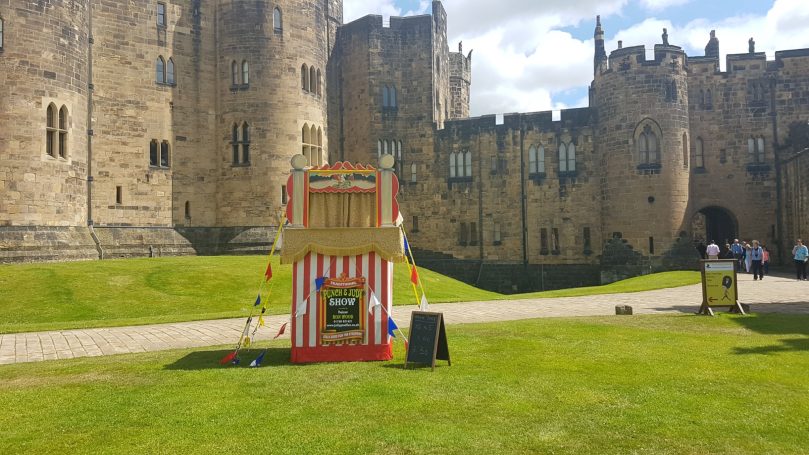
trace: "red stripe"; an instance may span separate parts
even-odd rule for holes
[[[372,289],[375,294],[376,294],[377,298],[381,298],[380,291],[377,285],[377,279],[375,274],[376,266],[375,268],[376,257],[374,252],[370,252],[368,255],[368,272],[367,270],[368,277],[369,289]],[[375,327],[373,327],[369,333],[370,339],[368,344],[375,344]],[[374,323],[376,322],[374,319]]]
[[[324,268],[324,256],[320,254],[317,254],[317,265],[316,263],[317,271],[317,278],[323,276]],[[321,327],[320,322],[320,303],[317,299],[318,322],[317,328]],[[319,336],[316,340],[316,345],[320,345]],[[316,292],[316,296],[319,300],[319,293]]]
[[[293,263],[292,272],[293,270],[292,285],[292,294],[291,315],[292,325],[290,334],[292,350],[293,354],[295,351],[295,341],[298,328],[297,323],[296,311],[297,295],[297,284],[298,276],[296,263]],[[294,353],[293,355],[293,362],[294,360]]]
[[[358,255],[355,260],[356,262],[356,276],[364,276],[366,279],[366,286],[368,290],[366,297],[366,313],[367,341],[369,345],[374,343],[374,318],[373,313],[369,312],[370,304],[370,296],[371,288],[368,279],[367,272],[363,268],[363,255]]]

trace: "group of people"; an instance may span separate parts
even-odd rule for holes
[[[739,272],[743,271],[753,274],[755,280],[763,280],[764,275],[769,273],[770,253],[766,247],[755,240],[750,243],[734,239],[733,244],[726,243],[721,249],[713,239],[707,246],[701,243],[696,247],[703,259],[732,259],[736,261],[736,267]],[[796,269],[796,276],[798,280],[807,280],[807,264],[809,260],[809,248],[803,244],[802,239],[798,239],[792,250],[792,255]]]
[[[706,247],[702,243],[697,247],[703,259],[732,259],[736,261],[736,268],[739,272],[743,271],[753,274],[755,280],[763,279],[764,275],[769,273],[769,267],[770,255],[768,250],[765,245],[760,245],[758,241],[754,240],[750,243],[734,239],[733,244],[726,243],[721,249],[713,239]]]

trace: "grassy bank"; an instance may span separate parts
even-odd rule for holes
[[[255,300],[257,290],[266,269],[267,256],[211,256],[205,257],[172,257],[82,262],[0,265],[0,333],[73,328],[130,325],[246,316]],[[695,283],[699,278],[697,272],[674,272],[645,276],[603,286],[518,295],[504,295],[479,289],[440,274],[422,268],[420,275],[431,303],[581,295],[596,293],[630,292]],[[277,256],[273,261],[273,278],[268,311],[272,314],[288,313],[290,308],[291,266],[279,264]],[[406,267],[394,267],[394,303],[411,305],[415,300]]]

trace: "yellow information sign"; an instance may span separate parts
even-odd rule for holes
[[[710,307],[718,307],[727,306],[731,307],[731,311],[738,311],[744,313],[741,307],[738,303],[737,280],[734,260],[706,260],[701,262],[703,301],[699,313],[706,314],[714,315]]]

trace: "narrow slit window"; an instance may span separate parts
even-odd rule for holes
[[[122,186],[116,186],[116,204],[122,204],[122,194],[123,196]]]
[[[169,58],[167,64],[166,69],[167,67],[166,74],[166,83],[170,85],[174,85],[175,83],[175,67],[174,63],[173,58]]]
[[[245,61],[247,60],[243,61],[241,66],[242,74],[242,84],[246,85],[249,84],[249,65],[247,61]]]
[[[165,168],[169,168],[169,157],[170,149],[168,141],[162,141],[160,145],[160,166]]]
[[[157,6],[157,25],[160,26],[165,27],[166,25],[166,4],[158,1]]]
[[[184,214],[186,219],[190,219],[191,217],[191,212],[190,201],[186,201],[185,204],[185,212]]]
[[[493,238],[493,243],[497,245],[501,243],[501,230],[500,223],[494,223]]]
[[[239,163],[239,128],[235,123],[232,127],[232,137],[231,141],[232,147],[232,162],[234,165]]]
[[[245,122],[242,126],[242,164],[250,164],[250,136],[249,125]]]
[[[282,185],[281,188],[281,203],[283,204],[287,204],[288,200],[287,190],[287,186],[286,185]]]
[[[59,144],[58,153],[60,158],[67,158],[67,140],[68,112],[66,106],[62,106],[59,111],[58,126],[58,134]]]
[[[548,254],[548,235],[547,228],[541,228],[540,231],[540,254],[544,254],[542,255]]]
[[[235,59],[232,63],[231,67],[232,73],[232,85],[236,86],[237,85],[239,84],[239,74],[238,65]]]
[[[276,7],[273,12],[273,24],[274,30],[277,34],[281,32],[283,28],[282,19],[282,14],[280,8]]]
[[[161,84],[165,83],[166,78],[165,67],[165,62],[162,56],[159,56],[156,61],[155,75],[155,79],[156,83]]]
[[[56,140],[57,132],[57,113],[55,105],[52,104],[48,106],[46,114],[46,154],[54,158],[56,154],[55,150],[57,139]]]

